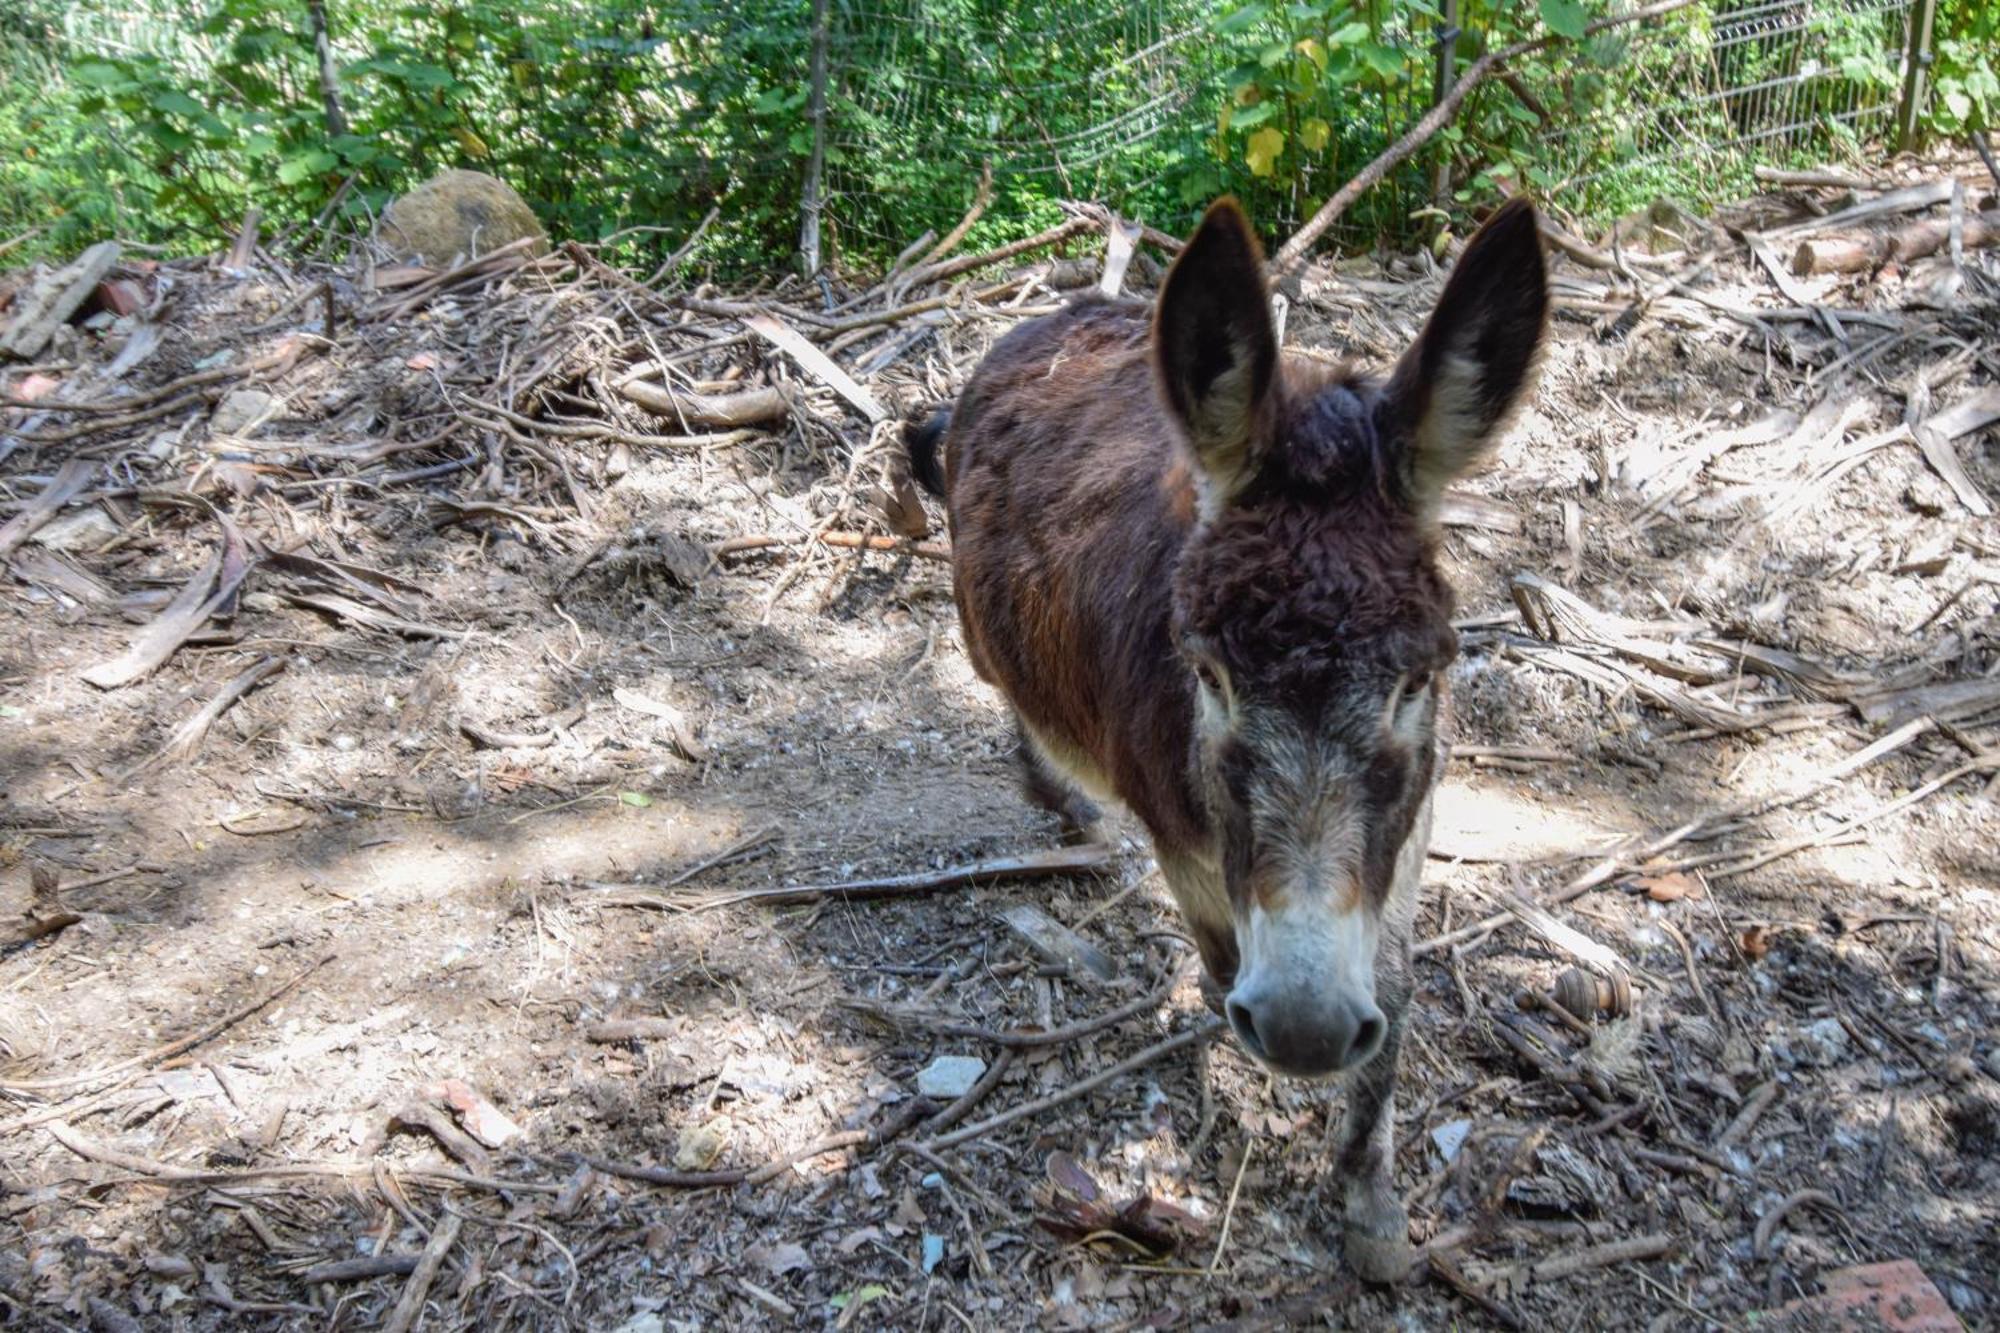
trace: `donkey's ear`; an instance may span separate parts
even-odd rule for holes
[[[1264,404],[1275,376],[1278,352],[1270,318],[1262,251],[1245,215],[1232,198],[1215,202],[1173,265],[1158,304],[1153,338],[1157,374],[1169,407],[1182,424],[1212,493],[1227,498],[1255,474]]]
[[[1412,497],[1420,510],[1433,510],[1446,483],[1470,471],[1481,459],[1532,378],[1548,315],[1547,281],[1536,212],[1525,198],[1506,203],[1470,240],[1450,276],[1423,333],[1398,364],[1385,393],[1409,440],[1407,464]]]

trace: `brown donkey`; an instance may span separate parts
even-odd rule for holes
[[[1271,325],[1261,250],[1243,213],[1228,199],[1213,206],[1171,270],[1156,306],[1091,298],[1016,328],[996,344],[954,405],[908,435],[914,475],[948,501],[957,603],[971,663],[1015,708],[1031,794],[1078,827],[1096,816],[1081,789],[1121,800],[1142,819],[1237,1039],[1271,1069],[1312,1078],[1354,1071],[1340,1149],[1349,1264],[1376,1281],[1398,1277],[1407,1263],[1407,1219],[1392,1185],[1392,1098],[1410,982],[1409,939],[1441,757],[1436,723],[1455,642],[1451,592],[1436,565],[1441,489],[1478,462],[1529,381],[1547,317],[1546,280],[1534,209],[1523,201],[1505,205],[1467,245],[1425,330],[1384,384],[1281,356]]]

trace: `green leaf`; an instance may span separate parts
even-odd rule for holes
[[[153,94],[148,100],[151,106],[160,111],[192,118],[197,118],[203,115],[205,109],[191,97],[185,93],[177,90],[168,90]]]
[[[1246,130],[1259,126],[1270,120],[1279,110],[1278,103],[1265,101],[1237,112],[1230,119],[1230,128]]]
[[[629,806],[640,808],[650,807],[653,803],[651,797],[641,792],[627,790],[619,792],[619,798],[622,803]]]
[[[1353,45],[1367,38],[1370,31],[1366,23],[1354,20],[1330,35],[1328,39],[1329,45],[1337,47]]]
[[[131,86],[125,72],[115,65],[103,62],[87,62],[80,65],[70,75],[79,85],[106,89]]]
[[[1218,22],[1215,29],[1218,33],[1227,35],[1245,31],[1262,22],[1270,16],[1270,5],[1262,3],[1253,3],[1231,13]]]
[[[1539,0],[1539,7],[1542,20],[1551,31],[1563,37],[1575,40],[1584,36],[1587,19],[1581,0]]]
[[[846,1310],[851,1306],[856,1308],[889,1295],[888,1288],[880,1284],[870,1283],[857,1288],[853,1292],[840,1293],[830,1298],[829,1304],[836,1310]]]
[[[1266,127],[1250,135],[1245,152],[1245,160],[1253,175],[1260,177],[1274,175],[1276,159],[1282,153],[1285,142],[1284,132],[1274,127]]]
[[[1367,66],[1383,80],[1395,80],[1405,72],[1405,63],[1402,51],[1375,41],[1361,43],[1357,49]]]

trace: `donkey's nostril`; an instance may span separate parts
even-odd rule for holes
[[[1231,998],[1225,1004],[1226,1015],[1240,1043],[1255,1057],[1261,1059],[1268,1058],[1264,1044],[1256,1027],[1255,1015],[1250,1006],[1239,1000]]]
[[[1386,1021],[1378,1012],[1363,1016],[1343,1063],[1344,1067],[1361,1063],[1373,1057],[1380,1048],[1386,1035]]]

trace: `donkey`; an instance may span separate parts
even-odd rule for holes
[[[1466,246],[1423,332],[1384,383],[1281,355],[1271,323],[1262,253],[1245,214],[1228,198],[1212,206],[1170,270],[1156,305],[1092,297],[1017,327],[995,344],[955,403],[906,433],[913,476],[947,502],[961,631],[974,669],[1013,705],[1029,793],[1076,831],[1096,818],[1089,796],[1121,799],[1142,821],[1207,972],[1206,987],[1244,1049],[1274,1071],[1311,1078],[1353,1073],[1339,1145],[1348,1262],[1362,1277],[1389,1282],[1408,1267],[1407,1217],[1393,1187],[1393,1092],[1410,989],[1409,939],[1441,758],[1438,728],[1446,668],[1456,653],[1451,591],[1437,567],[1441,491],[1480,461],[1530,381],[1547,319],[1547,287],[1535,209],[1523,200],[1504,205]]]

